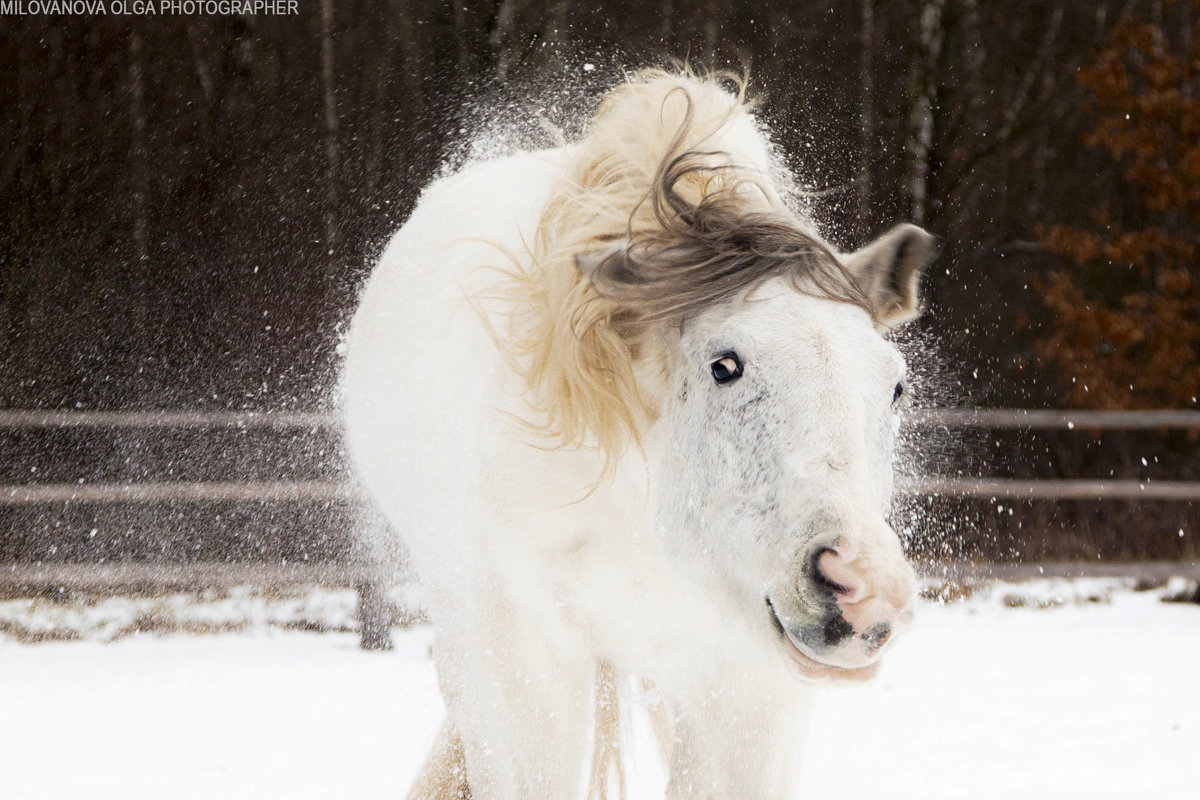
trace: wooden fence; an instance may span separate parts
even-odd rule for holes
[[[358,497],[355,487],[324,481],[204,482],[126,483],[67,483],[0,485],[0,506],[63,502],[246,501],[352,501]],[[913,477],[897,480],[897,490],[903,493],[983,498],[1045,500],[1143,500],[1200,501],[1200,481],[1079,480]],[[178,429],[335,429],[339,423],[334,415],[318,413],[252,412],[92,412],[0,410],[0,430],[39,428]],[[905,423],[911,427],[959,429],[1142,430],[1169,429],[1200,430],[1200,411],[1180,410],[1126,411],[1085,411],[1001,409],[920,409],[909,412]]]
[[[367,565],[345,561],[305,565],[204,563],[178,564],[0,563],[0,586],[65,586],[82,589],[103,589],[130,584],[163,586],[249,584],[285,585],[307,583],[358,587],[365,647],[386,646],[387,624],[379,583]],[[78,482],[18,483],[0,485],[0,508],[46,505],[169,503],[359,503],[363,499],[355,487],[330,480],[252,481],[176,481]],[[331,414],[283,412],[112,412],[0,410],[0,431],[63,429],[137,429],[143,431],[216,430],[335,431],[339,421]],[[901,493],[990,499],[1200,501],[1200,481],[1098,480],[1037,480],[982,478],[910,477],[896,481]],[[1200,429],[1200,411],[1088,411],[976,409],[920,409],[909,412],[904,423],[911,428],[977,429],[1112,430]]]
[[[384,595],[385,569],[364,554],[367,548],[355,548],[346,542],[362,536],[346,534],[333,547],[325,540],[330,518],[319,509],[334,506],[348,510],[336,517],[346,527],[362,499],[352,486],[331,480],[76,480],[68,482],[39,479],[44,469],[28,482],[10,482],[21,470],[9,470],[9,483],[0,482],[0,511],[24,512],[27,519],[65,515],[80,508],[146,508],[145,517],[162,520],[161,527],[169,527],[175,520],[165,519],[164,509],[231,508],[279,508],[296,509],[317,509],[312,525],[288,526],[274,538],[300,541],[294,549],[315,552],[312,562],[273,553],[257,559],[245,545],[234,560],[215,560],[210,552],[197,561],[172,537],[137,544],[133,558],[88,558],[77,531],[46,525],[44,530],[0,532],[0,544],[9,536],[9,544],[0,560],[0,588],[10,592],[78,591],[103,593],[121,590],[186,590],[247,585],[274,589],[316,585],[355,588],[359,597],[359,619],[362,645],[370,650],[388,647],[392,611]],[[123,432],[156,441],[184,431],[194,438],[268,430],[303,440],[320,433],[326,441],[336,432],[337,420],[329,414],[233,412],[109,412],[0,410],[0,431],[10,437],[65,432],[86,436],[88,441],[115,437]],[[45,544],[44,539],[63,539],[61,547]],[[267,513],[262,525],[280,524]],[[220,533],[221,523],[215,523],[213,535]],[[64,461],[61,454],[46,459]]]
[[[1091,500],[1200,501],[1200,481],[1184,481],[1045,479],[1029,480],[1019,479],[917,477],[897,480],[897,491],[911,494],[1019,500]],[[917,409],[908,414],[906,424],[916,428],[976,429],[997,430],[1005,429],[1085,431],[1181,430],[1200,431],[1200,411],[1174,410],[1114,411],[1034,409]]]

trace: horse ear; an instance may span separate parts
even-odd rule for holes
[[[629,287],[637,282],[637,277],[629,266],[629,241],[621,239],[605,249],[580,254],[575,257],[576,267],[582,276],[591,282],[602,296],[610,297],[620,294],[622,289]]]
[[[925,269],[937,256],[939,249],[936,238],[916,225],[902,224],[894,227],[869,245],[844,257],[842,262],[874,306],[880,324],[889,327],[896,327],[917,317],[920,313],[919,283]]]

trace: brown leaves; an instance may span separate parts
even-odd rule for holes
[[[1078,81],[1093,92],[1093,106],[1102,115],[1093,131],[1085,137],[1085,144],[1106,150],[1115,159],[1126,161],[1125,176],[1143,191],[1142,199],[1147,209],[1154,212],[1183,211],[1194,222],[1200,222],[1200,92],[1196,91],[1200,80],[1200,20],[1195,24],[1190,38],[1192,51],[1184,57],[1171,52],[1166,42],[1166,33],[1154,26],[1126,21],[1120,25],[1092,65],[1080,71]]]
[[[1053,333],[1039,343],[1039,357],[1058,367],[1072,405],[1106,408],[1193,405],[1200,390],[1200,269],[1197,264],[1200,235],[1200,20],[1190,38],[1190,53],[1173,53],[1167,32],[1152,25],[1125,20],[1078,78],[1093,94],[1093,107],[1100,115],[1084,143],[1101,149],[1122,165],[1129,191],[1127,205],[1114,213],[1094,211],[1086,229],[1056,223],[1038,230],[1042,249],[1060,255],[1072,265],[1036,283],[1053,315]]]
[[[1185,292],[1161,291],[1133,292],[1122,297],[1117,303],[1106,305],[1086,296],[1076,285],[1070,273],[1059,270],[1037,285],[1054,314],[1054,333],[1039,343],[1039,357],[1058,366],[1067,386],[1067,398],[1074,406],[1103,408],[1136,408],[1189,404],[1200,388],[1200,360],[1197,356],[1200,339],[1200,326],[1195,319],[1197,296],[1195,281],[1187,280]]]

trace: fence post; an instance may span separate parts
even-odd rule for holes
[[[390,633],[391,621],[391,607],[381,585],[375,579],[363,578],[356,585],[358,596],[358,615],[360,627],[360,645],[362,649],[372,651],[392,650],[393,644]]]
[[[361,571],[354,584],[358,595],[358,616],[360,628],[360,647],[369,651],[384,651],[392,649],[391,626],[395,610],[385,591],[386,587],[395,585],[396,560],[391,551],[391,545],[395,539],[388,522],[378,508],[369,502],[359,504],[351,557]]]

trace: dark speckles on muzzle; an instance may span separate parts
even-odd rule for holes
[[[872,626],[859,635],[869,651],[874,652],[883,646],[891,636],[892,632],[892,628],[890,624],[886,622],[881,622]]]
[[[818,653],[837,645],[854,634],[853,626],[845,620],[836,606],[826,614],[820,622],[804,626],[801,632],[801,642]]]

